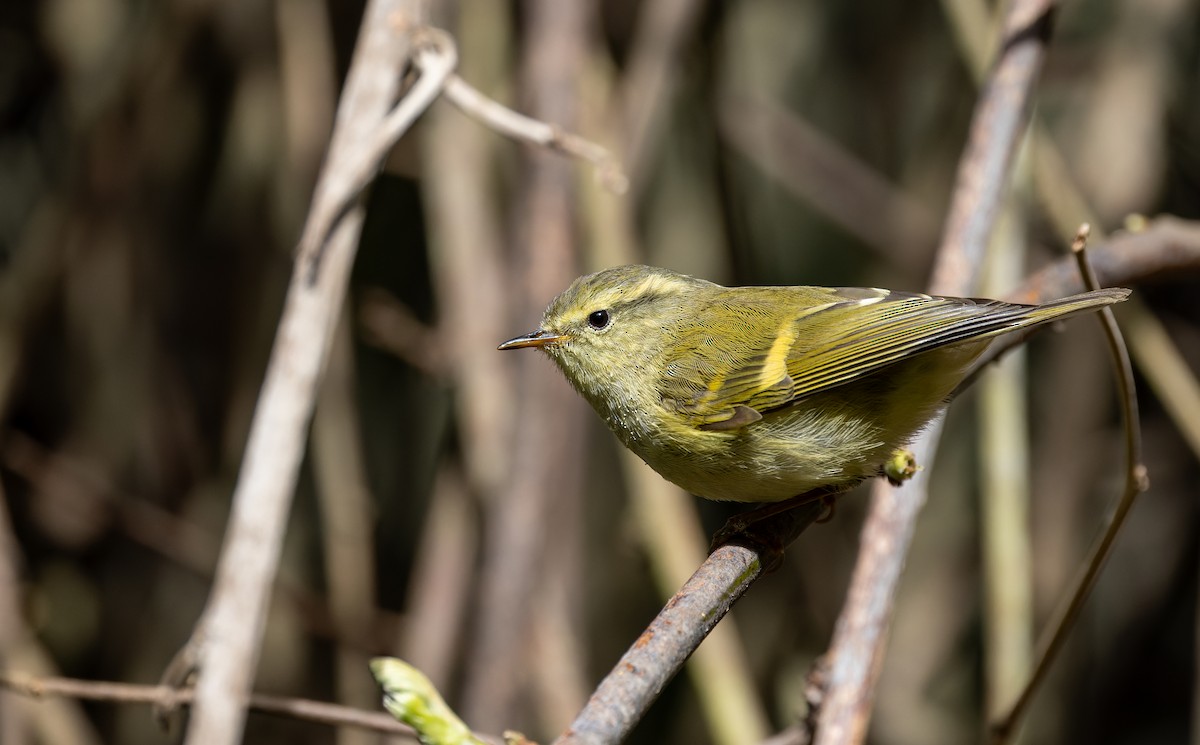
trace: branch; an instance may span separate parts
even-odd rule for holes
[[[605,148],[578,135],[565,131],[561,127],[531,118],[514,111],[487,97],[457,75],[451,75],[446,83],[445,92],[446,98],[463,112],[501,134],[587,161],[595,168],[597,180],[615,194],[624,194],[630,183],[616,158]]]
[[[14,672],[0,672],[0,687],[19,694],[36,698],[55,696],[86,700],[157,705],[168,699],[173,705],[189,705],[194,702],[196,693],[193,689],[158,685],[141,685],[58,677],[36,677]],[[406,741],[415,742],[412,729],[382,712],[370,712],[330,703],[298,698],[265,695],[255,693],[248,696],[248,708],[258,712],[334,726],[343,726],[408,737]]]

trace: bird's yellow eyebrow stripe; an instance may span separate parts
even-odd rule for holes
[[[761,387],[766,388],[773,386],[788,375],[787,363],[790,352],[797,336],[798,331],[795,319],[789,318],[778,329],[776,338],[766,356],[759,378]]]
[[[659,293],[674,289],[678,284],[664,277],[652,275],[643,279],[639,284],[632,288],[628,294],[628,297],[637,298]]]

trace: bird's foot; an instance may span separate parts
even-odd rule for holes
[[[918,464],[912,451],[902,448],[897,448],[882,466],[883,474],[893,486],[900,486],[923,468]]]

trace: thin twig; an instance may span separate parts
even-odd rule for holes
[[[177,705],[190,705],[195,699],[195,689],[174,687],[163,685],[142,685],[59,677],[37,677],[14,672],[0,672],[0,687],[19,694],[36,698],[55,697],[122,703],[158,704],[167,698]],[[249,708],[254,711],[333,726],[353,727],[376,732],[413,737],[413,730],[384,712],[367,711],[320,701],[255,693],[249,696]]]
[[[991,741],[995,745],[1009,742],[1015,734],[1036,690],[1044,678],[1078,616],[1087,597],[1137,496],[1148,488],[1148,475],[1141,457],[1141,437],[1132,367],[1126,346],[1111,310],[1105,307],[1101,312],[1100,318],[1110,350],[1118,381],[1124,422],[1127,468],[1125,487],[1101,536],[1094,546],[1086,564],[1066,602],[1058,607],[1039,643],[1032,675],[1010,710],[991,726]],[[1094,290],[1101,287],[1086,255],[1086,240],[1090,229],[1084,224],[1071,247],[1086,288]]]
[[[1142,447],[1138,408],[1134,379],[1129,354],[1111,308],[1103,308],[1099,317],[1102,322],[1118,376],[1123,418],[1126,428],[1127,485],[1135,488],[1140,492],[1149,488],[1142,457]],[[1102,288],[1090,264],[1086,250],[1086,241],[1091,228],[1086,224],[1081,227],[1078,235],[1072,246],[1072,251],[1088,289],[1093,291]]]
[[[486,97],[455,74],[448,80],[445,92],[448,99],[465,113],[477,119],[502,134],[588,161],[596,170],[597,179],[613,193],[624,194],[628,188],[628,180],[615,157],[605,148],[578,135],[565,131],[557,126],[524,116]]]
[[[450,74],[445,82],[444,93],[446,98],[464,113],[499,133],[514,139],[540,146],[587,161],[595,168],[597,177],[603,185],[614,193],[623,194],[628,188],[628,180],[616,158],[605,148],[580,136],[564,130],[558,126],[523,115],[486,96],[456,74]],[[452,45],[449,37],[439,33],[436,39],[438,46],[444,49]],[[431,60],[425,53],[419,53],[416,59],[418,66],[424,68]]]

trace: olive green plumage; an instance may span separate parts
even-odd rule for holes
[[[789,287],[725,287],[662,269],[626,265],[579,278],[547,307],[539,330],[503,343],[499,349],[538,347],[545,351],[624,443],[664,477],[691,492],[712,499],[761,502],[778,501],[824,486],[851,483],[876,474],[894,449],[903,446],[941,409],[972,363],[995,337],[1125,300],[1128,289],[1104,289],[1033,306],[861,288]]]

